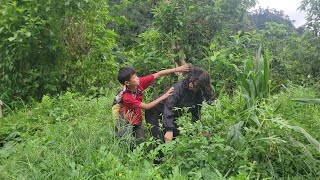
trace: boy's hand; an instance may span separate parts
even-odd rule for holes
[[[165,141],[166,143],[172,141],[173,137],[173,132],[171,131],[167,131],[164,136]]]
[[[176,72],[186,72],[190,71],[190,67],[189,64],[185,64],[185,65],[180,66],[174,69],[176,69]]]
[[[153,101],[147,104],[140,102],[142,103],[138,106],[142,109],[148,109],[152,108],[158,104],[162,101],[169,97],[171,94],[172,96],[173,90],[174,92],[174,87],[171,87],[169,90],[160,97]]]
[[[165,98],[166,98],[173,94],[174,90],[174,87],[172,87],[164,94]]]
[[[158,72],[154,74],[153,74],[155,79],[156,79],[163,76],[173,73],[178,74],[182,72],[186,72],[190,71],[190,67],[189,64],[184,64],[186,65],[182,65],[182,66],[170,69],[163,70]]]

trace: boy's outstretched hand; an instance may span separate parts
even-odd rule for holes
[[[172,87],[164,94],[165,98],[166,98],[173,94],[174,90],[174,87]]]
[[[177,74],[178,73],[186,72],[190,71],[190,67],[189,64],[186,64],[175,68],[163,70],[158,72],[154,74],[154,78],[156,79],[163,76],[173,73]]]
[[[149,109],[160,103],[163,99],[164,100],[170,96],[174,91],[174,87],[171,87],[168,91],[161,96],[155,100],[147,104],[141,102],[140,106],[139,107],[143,109]]]
[[[176,69],[176,72],[186,72],[190,71],[190,67],[189,64],[185,64],[185,65],[180,66],[174,69]]]

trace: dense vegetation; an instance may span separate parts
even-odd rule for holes
[[[0,117],[0,179],[85,179],[89,178],[100,179],[260,179],[317,179],[320,175],[320,99],[320,65],[319,0],[302,0],[300,9],[307,11],[307,24],[295,29],[291,20],[281,11],[267,9],[249,10],[256,4],[256,0],[170,0],[166,1],[116,0],[105,1],[97,0],[49,0],[45,2],[37,0],[1,0],[0,5],[0,99],[4,104],[2,108],[4,117]],[[147,141],[131,152],[128,143],[130,136],[118,140],[114,135],[114,120],[110,117],[113,98],[116,89],[120,86],[115,80],[118,68],[127,65],[134,66],[141,76],[185,62],[208,69],[216,95],[216,101],[210,105],[203,103],[202,122],[190,123],[188,114],[179,119],[182,135],[170,144],[159,144],[146,133]],[[159,79],[145,94],[147,102],[180,78],[172,76]],[[166,161],[156,167],[152,161],[160,150],[164,152]],[[203,136],[203,132],[209,132],[210,136]]]

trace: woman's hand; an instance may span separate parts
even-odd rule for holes
[[[173,132],[171,131],[167,131],[164,136],[165,141],[166,143],[172,141],[173,137]]]

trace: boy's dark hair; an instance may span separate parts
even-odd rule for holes
[[[212,100],[213,96],[213,90],[210,83],[210,77],[207,71],[201,68],[197,67],[191,67],[189,72],[183,82],[184,87],[188,87],[188,83],[189,84],[191,79],[194,79],[198,81],[198,85],[203,94],[203,95],[207,101]]]
[[[130,81],[131,76],[135,74],[136,74],[136,72],[133,68],[129,67],[125,67],[121,68],[118,72],[118,81],[122,84],[124,85],[125,81]]]

